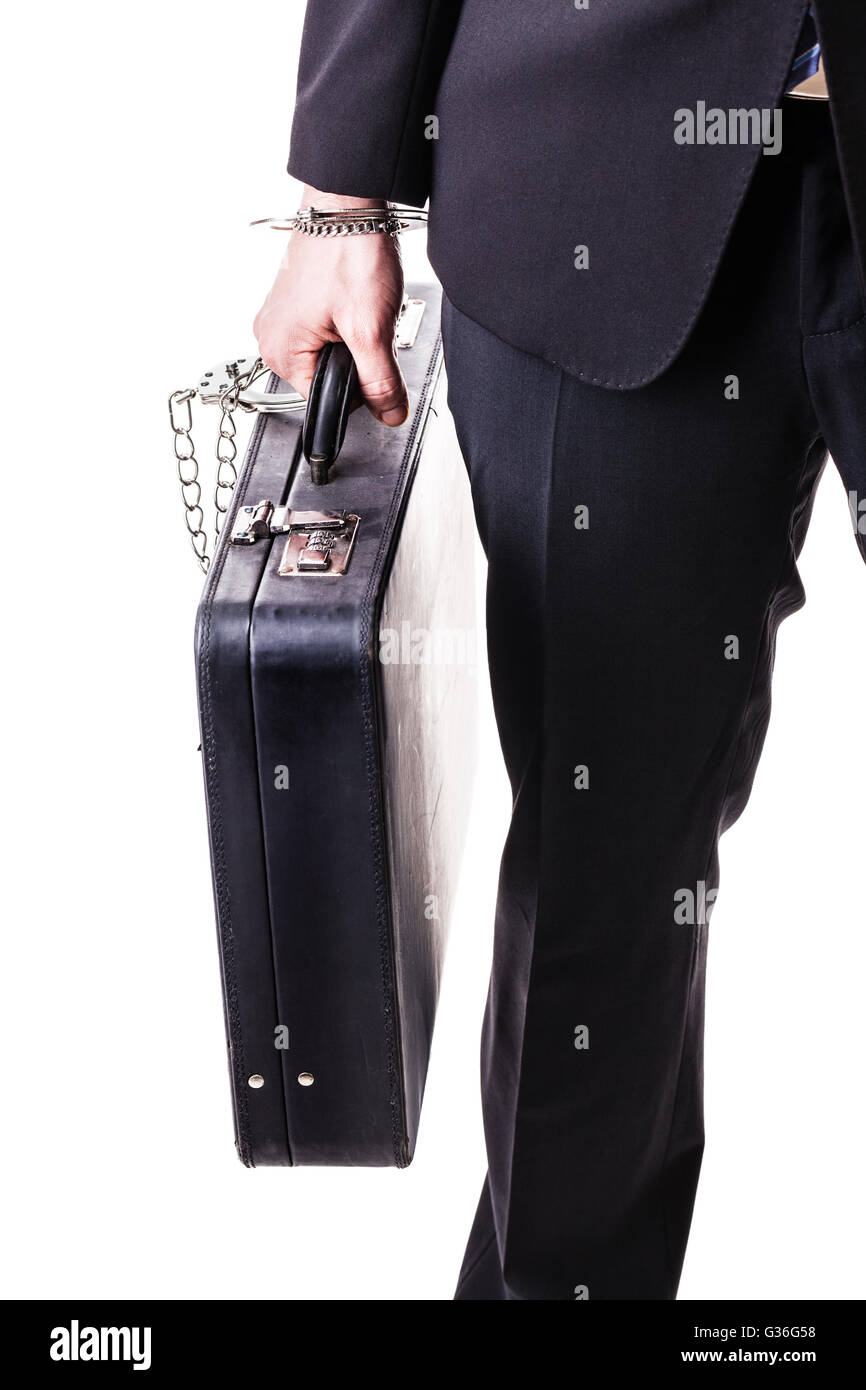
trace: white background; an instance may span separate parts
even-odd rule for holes
[[[417,1159],[409,1171],[243,1170],[233,1148],[196,724],[191,637],[200,579],[185,538],[173,472],[165,399],[216,360],[252,345],[251,321],[281,254],[277,234],[246,229],[248,218],[295,209],[298,194],[284,173],[301,13],[300,0],[261,0],[253,7],[151,0],[146,6],[48,4],[7,17],[3,102],[6,139],[4,386],[5,826],[3,990],[4,1292],[13,1297],[450,1300],[484,1170],[477,1063],[498,855],[509,802],[487,710],[480,789],[450,953]],[[707,1050],[708,1149],[680,1297],[862,1298],[866,1293],[863,1175],[864,806],[863,797],[866,583],[838,476],[825,475],[802,565],[809,601],[780,631],[772,725],[749,810],[722,843],[722,890],[712,921]],[[213,415],[199,421],[200,455],[210,463]],[[409,273],[423,261],[423,240],[406,240]]]

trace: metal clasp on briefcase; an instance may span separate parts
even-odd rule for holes
[[[285,506],[275,507],[266,499],[255,506],[246,506],[238,512],[230,540],[234,545],[250,545],[261,539],[268,539],[281,534],[290,535],[277,572],[284,577],[316,575],[338,576],[344,573],[348,565],[359,523],[359,516],[345,511],[298,510]]]

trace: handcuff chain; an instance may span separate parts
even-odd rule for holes
[[[198,394],[194,387],[173,392],[169,398],[169,414],[186,525],[198,563],[203,573],[207,574],[213,557],[208,552],[208,536],[205,528],[199,465],[192,436],[192,401]],[[231,383],[220,396],[219,403],[221,412],[215,449],[217,468],[213,499],[215,513],[214,546],[220,533],[223,518],[228,511],[238,478],[236,463],[237,455],[235,413],[238,407],[245,410],[253,409],[241,402],[240,395],[263,368],[262,359],[257,357],[247,372],[235,374]]]
[[[201,503],[202,492],[199,477],[199,466],[192,437],[192,420],[191,401],[196,393],[194,389],[174,391],[169,398],[169,413],[172,430],[177,471],[185,513],[185,523],[190,537],[193,550],[203,573],[207,574],[210,562],[207,552],[207,536],[204,526],[204,515]],[[184,414],[180,414],[182,406],[186,407]]]

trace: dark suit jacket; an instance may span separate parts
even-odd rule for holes
[[[607,387],[637,387],[660,375],[682,346],[699,314],[748,184],[763,154],[759,144],[677,144],[674,112],[685,107],[776,109],[780,102],[809,0],[590,0],[585,10],[563,0],[308,0],[289,164],[290,174],[323,190],[421,204],[430,196],[429,246],[432,263],[454,305],[508,342]],[[848,202],[862,266],[866,267],[866,0],[814,0]],[[588,247],[588,269],[575,269],[575,247]]]

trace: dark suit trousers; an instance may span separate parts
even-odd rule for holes
[[[866,550],[866,322],[827,107],[787,102],[782,154],[763,157],[706,305],[680,357],[654,384],[630,392],[598,388],[507,345],[446,303],[443,322],[451,404],[470,475],[479,530],[488,560],[488,647],[496,719],[513,792],[513,815],[501,865],[492,977],[483,1033],[482,1085],[489,1168],[455,1296],[462,1300],[672,1299],[676,1295],[702,1155],[702,1026],[708,924],[718,882],[717,839],[744,809],[766,732],[776,629],[805,599],[796,563],[828,449],[850,494],[857,542]]]

